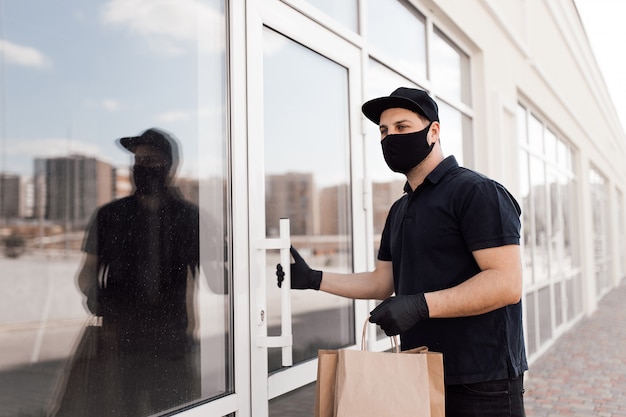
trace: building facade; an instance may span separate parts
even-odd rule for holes
[[[0,3],[3,28],[3,141],[2,171],[30,174],[35,159],[34,200],[72,192],[68,183],[47,184],[43,193],[39,173],[47,171],[42,160],[72,159],[67,148],[110,161],[112,168],[128,168],[133,156],[114,143],[156,125],[173,133],[180,142],[180,162],[176,173],[200,210],[200,274],[193,296],[193,336],[200,346],[197,368],[201,387],[195,399],[168,411],[183,416],[278,416],[301,395],[314,395],[317,349],[355,346],[360,339],[360,328],[376,300],[354,301],[310,291],[292,291],[274,286],[274,269],[293,243],[313,268],[341,272],[373,269],[387,208],[402,195],[403,177],[389,171],[381,155],[378,129],[361,115],[360,104],[402,86],[424,88],[439,102],[442,150],[464,165],[498,180],[514,194],[523,211],[524,327],[530,365],[581,318],[589,314],[626,275],[625,188],[626,137],[598,67],[573,0],[344,0],[248,0],[94,1],[62,5],[28,1]],[[0,308],[0,345],[10,347],[0,360],[0,374],[36,376],[39,387],[15,385],[1,391],[0,406],[14,415],[38,415],[53,408],[89,313],[75,284],[84,257],[80,250],[46,251],[35,246],[15,261],[0,258],[1,271],[11,271]],[[97,206],[123,194],[109,172],[109,183],[85,183],[85,190],[110,193]],[[388,339],[371,331],[367,341],[371,350],[388,349]],[[77,217],[76,232],[83,233],[95,207],[88,207]],[[64,219],[47,211],[49,221],[62,223]],[[35,203],[35,217],[44,215]]]
[[[6,220],[18,218],[20,213],[20,194],[21,189],[20,178],[18,175],[4,174],[0,174],[0,181],[1,198],[0,203],[0,216]]]
[[[115,195],[115,171],[111,165],[92,157],[87,157],[80,155],[71,155],[67,157],[36,159],[35,164],[37,175],[42,178],[35,185],[35,196],[45,196],[45,198],[36,199],[35,204],[44,214],[45,220],[65,225],[68,229],[85,228],[92,214],[96,208],[112,200]]]

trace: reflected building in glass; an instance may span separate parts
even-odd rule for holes
[[[114,199],[116,194],[116,175],[115,170],[110,164],[91,157],[87,157],[80,155],[72,155],[68,157],[42,158],[35,159],[35,169],[37,181],[35,187],[35,206],[37,212],[43,211],[45,220],[65,227],[69,230],[82,229],[86,227],[91,216],[96,208]],[[45,199],[37,198],[45,195]]]

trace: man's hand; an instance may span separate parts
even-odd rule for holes
[[[378,305],[375,309],[371,311],[369,321],[378,324],[385,332],[387,336],[391,336],[408,331],[410,329],[420,321],[429,318],[429,313],[428,306],[423,293],[412,295],[401,295],[388,298]]]
[[[294,250],[293,245],[290,249],[291,254],[295,262],[290,265],[291,269],[291,289],[310,289],[319,290],[322,278],[322,271],[311,269],[308,265],[295,249]],[[284,276],[285,274],[281,265],[277,263],[276,270],[278,288],[281,287],[284,280]]]

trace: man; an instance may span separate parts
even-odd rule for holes
[[[125,415],[129,416],[150,415],[197,399],[200,395],[199,362],[197,341],[193,338],[193,280],[197,275],[199,266],[199,211],[197,206],[185,200],[171,184],[178,162],[178,148],[176,140],[167,132],[152,128],[138,136],[119,139],[119,144],[135,155],[132,172],[135,188],[133,195],[105,204],[96,211],[84,242],[85,259],[78,275],[79,288],[86,295],[89,311],[103,319],[97,354],[88,358],[87,373],[79,376],[86,380],[73,381],[72,389],[66,390],[58,415],[72,415],[74,409],[79,408],[81,415],[100,416]]]
[[[476,172],[460,167],[453,156],[444,158],[441,146],[438,106],[424,90],[399,88],[389,95],[368,101],[361,107],[364,115],[379,126],[383,155],[390,169],[406,175],[405,193],[391,208],[383,231],[375,269],[370,272],[347,274],[328,273],[311,269],[296,251],[292,249],[292,288],[312,288],[351,298],[384,300],[370,314],[370,322],[380,325],[388,336],[400,334],[402,350],[424,345],[444,355],[447,416],[524,416],[523,397],[523,374],[527,367],[523,337],[521,300],[522,290],[522,274],[519,243],[521,211],[516,201],[503,186]],[[280,264],[276,269],[280,284],[283,273]]]

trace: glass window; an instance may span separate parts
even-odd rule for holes
[[[403,189],[406,179],[404,175],[391,171],[385,163],[380,143],[380,134],[378,126],[366,119],[366,137],[365,150],[367,157],[367,164],[368,174],[372,182],[373,210],[375,248],[376,254],[378,249],[380,236],[391,204],[403,195]],[[388,95],[397,88],[401,86],[419,88],[413,83],[381,64],[377,60],[369,59],[368,78],[374,81],[367,84],[368,88],[366,94],[365,101],[378,97]]]
[[[529,124],[527,129],[528,133],[528,142],[531,150],[536,153],[542,155],[543,153],[543,127],[542,123],[538,118],[533,115],[529,116]]]
[[[562,218],[560,210],[562,206],[561,201],[560,189],[558,181],[558,171],[548,166],[546,174],[548,201],[549,218],[548,233],[550,264],[552,278],[561,278],[563,264],[559,261],[562,257],[561,251],[564,238],[562,226]]]
[[[571,322],[581,310],[580,288],[579,249],[577,245],[576,177],[572,164],[574,152],[571,147],[540,119],[520,104],[517,110],[518,135],[520,146],[519,164],[520,170],[520,188],[523,220],[522,224],[524,263],[524,281],[527,292],[526,299],[536,301],[526,305],[527,334],[530,354],[545,345],[558,333],[555,329]]]
[[[233,392],[232,304],[230,262],[227,142],[227,103],[225,1],[99,1],[50,4],[29,0],[3,3],[3,37],[0,41],[4,85],[0,86],[3,106],[2,195],[14,186],[10,200],[23,202],[17,209],[3,206],[0,230],[4,238],[0,263],[5,286],[0,304],[0,343],[3,347],[0,371],[14,382],[1,393],[3,408],[10,415],[110,416],[121,408],[129,416],[150,415]]]
[[[349,146],[348,87],[348,74],[346,68],[266,27],[264,31],[264,115],[266,207],[266,232],[268,237],[277,236],[280,217],[290,218],[292,243],[312,268],[338,272],[352,272],[352,262]],[[354,343],[353,301],[321,292],[293,291],[291,297],[293,324],[293,359],[295,363],[317,357],[319,348],[336,348]],[[268,335],[280,334],[279,289],[274,285],[267,289],[268,323]],[[278,370],[281,366],[280,349],[269,349],[269,371]],[[278,251],[269,251],[267,257],[267,276],[273,276],[279,259]],[[322,84],[309,82],[312,77],[325,80]],[[319,326],[319,323],[332,323],[332,326]]]
[[[558,163],[557,158],[557,139],[555,133],[548,129],[545,129],[545,146],[544,155],[547,162],[555,165]]]
[[[429,77],[432,81],[434,87],[437,91],[439,95],[456,99],[466,104],[471,105],[469,74],[469,57],[464,53],[441,32],[435,29],[429,51],[430,64]]]
[[[525,107],[518,105],[517,110],[517,127],[518,139],[521,144],[528,144],[528,134],[527,130],[528,126],[527,115],[527,111]]]
[[[342,1],[326,0],[307,0],[307,2],[312,4],[319,9],[356,33],[358,30],[358,7],[357,0],[346,0]]]
[[[410,76],[420,79],[426,78],[426,51],[425,18],[412,7],[399,0],[367,0],[367,41],[373,45],[377,51],[381,53]]]
[[[524,309],[526,316],[526,329],[525,334],[527,341],[526,345],[529,355],[533,355],[537,351],[539,330],[537,325],[538,319],[537,314],[537,302],[535,302],[536,292],[532,292],[527,294],[524,300]]]
[[[444,156],[453,155],[456,159],[460,166],[466,163],[464,155],[464,149],[463,145],[464,141],[471,142],[471,119],[458,110],[438,99],[439,116],[441,127],[440,139]],[[466,150],[469,152],[469,148]]]
[[[619,253],[626,254],[626,235],[624,213],[624,205],[623,194],[620,190],[616,190],[616,210],[617,214],[616,216],[618,224],[617,225],[617,236],[619,248]],[[620,280],[624,279],[626,274],[626,256],[622,256],[620,260],[617,265],[619,269],[617,275]]]
[[[610,275],[611,265],[610,232],[609,234],[608,186],[605,178],[596,168],[591,168],[589,172],[589,180],[591,189],[592,209],[592,215],[594,251],[594,261],[596,280],[596,291],[598,296],[603,295],[611,286],[611,280]]]
[[[533,223],[534,227],[532,234],[533,238],[532,241],[534,246],[533,259],[533,264],[534,276],[536,281],[546,281],[549,277],[548,226],[549,219],[548,214],[545,169],[544,162],[534,156],[530,156],[530,179],[532,199],[532,208],[534,215]]]
[[[532,261],[532,252],[533,248],[532,239],[532,219],[531,215],[532,211],[531,204],[529,166],[529,158],[526,152],[520,151],[519,157],[521,206],[522,212],[522,234],[524,269],[524,282],[530,284],[533,278]]]

